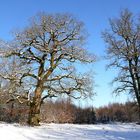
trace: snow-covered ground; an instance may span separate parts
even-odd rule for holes
[[[32,128],[34,127],[21,126],[17,124],[12,124],[0,123],[0,140],[140,140],[140,127],[139,125],[131,124],[117,124],[91,125],[84,125],[66,124],[42,124],[42,126],[36,127]]]

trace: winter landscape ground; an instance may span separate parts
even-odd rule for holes
[[[0,140],[140,140],[140,125],[132,124],[134,123],[128,124],[103,124],[89,125],[85,125],[65,124],[42,124],[41,126],[37,127],[20,126],[19,124],[12,124],[0,123]]]

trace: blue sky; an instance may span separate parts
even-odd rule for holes
[[[13,30],[22,28],[28,24],[28,22],[29,18],[36,14],[38,12],[44,11],[50,13],[61,13],[65,12],[66,13],[71,13],[76,17],[83,21],[87,30],[89,34],[89,37],[87,41],[87,47],[89,51],[94,53],[100,57],[104,55],[105,47],[106,47],[101,36],[101,32],[105,30],[104,29],[109,27],[108,24],[108,20],[109,18],[118,16],[120,11],[124,8],[128,8],[129,9],[135,14],[136,14],[140,13],[140,1],[138,0],[0,0],[0,38],[3,39],[11,39],[11,34],[10,34]],[[115,75],[115,71],[106,71],[105,69],[106,61],[101,58],[99,59],[101,60],[95,63],[92,68],[96,74],[95,77],[96,86],[97,84],[98,86],[94,88],[97,93],[97,94],[93,101],[88,102],[88,104],[98,107],[99,106],[107,104],[110,102],[123,102],[127,100],[127,96],[123,95],[120,96],[116,98],[116,97],[111,95],[111,93],[113,89],[109,84]],[[85,103],[87,104],[87,100]]]

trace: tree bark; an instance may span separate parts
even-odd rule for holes
[[[40,124],[39,125],[40,121],[40,115],[41,101],[42,90],[42,86],[39,84],[36,89],[35,92],[35,97],[34,95],[33,100],[30,104],[29,116],[28,120],[28,124],[31,126],[39,126]]]

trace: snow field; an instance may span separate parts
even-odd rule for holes
[[[87,125],[67,124],[41,124],[41,126],[37,127],[20,126],[19,124],[12,124],[0,123],[0,140],[140,140],[140,125],[130,124],[107,124]]]

